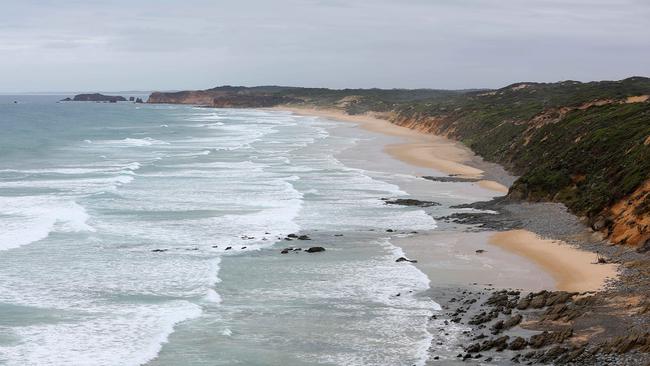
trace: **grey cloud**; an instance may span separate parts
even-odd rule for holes
[[[521,80],[539,81],[609,79],[639,74],[650,75],[650,65],[646,61],[650,54],[650,2],[642,0],[402,0],[278,0],[213,1],[209,0],[73,1],[25,0],[8,2],[0,16],[0,79],[4,90],[176,89],[208,87],[219,84],[286,84],[335,87],[427,87],[446,88],[495,87]]]

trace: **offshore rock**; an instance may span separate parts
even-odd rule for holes
[[[324,252],[325,250],[325,248],[321,247],[311,247],[304,251],[308,252],[306,253],[311,253]]]

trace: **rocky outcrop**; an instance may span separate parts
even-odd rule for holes
[[[98,93],[91,94],[81,94],[75,95],[73,99],[66,98],[61,101],[75,101],[96,102],[105,102],[114,103],[118,102],[127,101],[127,99],[121,96],[113,96],[105,95]]]
[[[404,262],[417,263],[417,260],[411,259],[409,259],[405,257],[400,257],[394,262]]]
[[[393,205],[409,206],[422,207],[426,207],[439,206],[440,204],[436,202],[430,201],[426,201],[414,199],[387,199],[383,198],[385,199],[381,199],[386,203],[384,204]]]
[[[647,330],[647,317],[643,316],[642,302],[634,303],[636,297],[625,293],[623,298],[602,292],[591,295],[556,291],[543,291],[525,294],[510,290],[498,290],[489,294],[469,292],[459,288],[459,298],[452,297],[442,309],[448,309],[446,315],[455,323],[470,325],[472,330],[466,333],[467,341],[460,344],[466,354],[457,356],[464,359],[474,359],[491,355],[505,360],[511,357],[511,362],[531,365],[535,364],[578,365],[608,365],[647,364],[650,350],[650,334]],[[492,337],[482,332],[485,328],[492,329]],[[621,299],[629,306],[621,310]],[[452,314],[452,306],[457,308]]]
[[[324,252],[325,250],[325,248],[321,247],[311,247],[304,251],[308,253],[313,253]]]

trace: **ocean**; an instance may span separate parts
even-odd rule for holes
[[[385,204],[381,199],[407,195],[392,175],[361,164],[349,164],[342,156],[370,139],[347,123],[271,110],[211,109],[176,105],[57,103],[63,96],[0,96],[0,351],[0,365],[365,365],[424,365],[432,337],[429,318],[441,309],[426,293],[430,280],[412,264],[394,260],[404,254],[390,240],[420,230],[436,230],[436,220],[421,208]],[[279,252],[286,247],[305,248],[322,245],[325,253]],[[312,240],[285,240],[292,233],[308,235]],[[403,173],[397,178],[407,184],[420,178]]]

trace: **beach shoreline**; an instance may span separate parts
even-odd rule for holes
[[[365,130],[401,138],[403,141],[385,146],[383,151],[397,159],[416,166],[432,169],[453,176],[470,179],[476,179],[478,185],[502,194],[508,193],[507,186],[513,181],[512,177],[500,171],[497,179],[485,177],[486,173],[485,169],[477,167],[482,160],[468,148],[459,143],[442,136],[427,134],[391,123],[378,114],[349,115],[342,111],[331,109],[306,108],[289,106],[279,106],[271,109],[289,111],[296,114],[314,116],[355,123],[361,128]]]
[[[339,157],[347,166],[383,173],[382,178],[394,183],[412,199],[444,203],[426,212],[435,219],[437,228],[409,234],[395,233],[390,240],[417,269],[429,279],[429,289],[419,294],[436,302],[440,307],[429,320],[427,326],[432,337],[425,365],[463,365],[467,359],[480,359],[489,364],[507,365],[545,363],[559,357],[585,365],[607,365],[612,356],[601,356],[604,345],[621,341],[634,342],[645,339],[628,331],[638,323],[620,310],[620,304],[631,304],[633,312],[643,308],[641,302],[627,292],[625,266],[616,259],[616,249],[603,243],[602,239],[559,203],[532,203],[509,198],[501,191],[477,183],[477,179],[504,176],[503,168],[486,163],[458,142],[396,126],[375,116],[346,116],[341,112],[275,108],[293,113],[355,123],[340,128],[360,128],[370,133],[367,138]],[[646,359],[633,353],[616,355],[630,363]],[[602,250],[608,264],[598,264],[596,253]],[[458,175],[457,166],[463,167],[465,175]],[[411,178],[405,179],[398,177],[404,173]],[[440,216],[439,212],[449,212],[448,216]],[[480,176],[470,169],[480,169]]]
[[[593,291],[603,288],[607,281],[616,278],[616,267],[610,264],[606,267],[594,264],[595,256],[591,253],[558,241],[544,239],[529,231],[507,231],[496,230],[484,232],[472,240],[475,244],[461,255],[468,255],[477,250],[483,250],[484,255],[474,262],[483,269],[487,260],[492,260],[487,269],[473,274],[479,278],[500,288],[516,288],[526,290],[554,290]],[[500,171],[489,171],[490,166],[468,148],[453,140],[395,125],[377,115],[349,115],[340,110],[279,106],[271,109],[281,111],[287,111],[300,115],[315,116],[334,120],[356,123],[358,127],[371,132],[396,137],[401,141],[383,146],[382,151],[395,159],[414,166],[433,170],[453,177],[473,179],[478,187],[492,191],[495,197],[505,195],[513,178]],[[444,274],[444,270],[431,264],[439,259],[440,253],[419,238],[397,240],[406,253],[418,259],[417,266],[432,280],[432,286],[466,285],[475,281],[455,270]],[[545,279],[534,278],[530,281],[522,280],[521,275],[525,273],[521,267],[527,267],[543,272]],[[520,270],[519,276],[501,276],[498,269],[509,265]],[[500,177],[500,181],[483,178],[487,177]],[[441,278],[445,278],[446,283],[435,283]],[[457,239],[455,244],[458,249],[461,240]],[[455,254],[447,252],[447,257]],[[455,281],[448,281],[455,276]]]
[[[438,303],[441,309],[427,321],[432,337],[425,365],[461,365],[471,358],[483,364],[515,365],[520,364],[547,364],[555,360],[560,364],[589,365],[609,365],[616,361],[625,364],[643,364],[650,361],[646,354],[633,351],[650,347],[648,310],[645,258],[633,249],[611,245],[560,203],[523,201],[506,196],[507,189],[515,179],[500,166],[486,162],[460,143],[395,125],[377,115],[347,116],[343,111],[279,107],[274,109],[292,113],[354,123],[360,128],[383,138],[359,145],[375,145],[374,149],[352,159],[358,168],[382,171],[413,199],[426,201],[440,199],[446,195],[469,200],[455,205],[448,200],[442,205],[449,214],[442,217],[427,211],[436,220],[436,228],[408,235],[392,235],[390,240],[429,280],[429,289],[420,294]],[[405,173],[438,186],[408,183],[398,177],[405,170],[390,172],[394,164],[410,166]],[[435,172],[426,177],[422,169]],[[384,155],[394,162],[386,163]],[[606,264],[598,263],[601,256]]]

